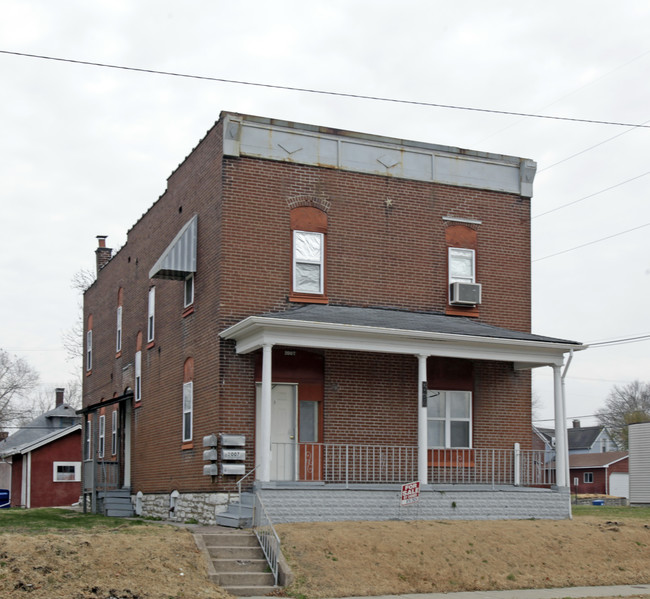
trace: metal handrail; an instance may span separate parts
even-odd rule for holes
[[[276,587],[278,583],[278,567],[281,545],[279,537],[265,508],[259,493],[256,493],[253,514],[253,530],[261,547],[274,578],[274,583]]]
[[[241,510],[242,502],[241,504],[242,486],[242,482],[254,473],[260,465],[258,464],[252,469],[238,480],[236,484],[238,491],[238,518],[241,519]]]

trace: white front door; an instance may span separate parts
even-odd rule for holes
[[[293,384],[273,384],[271,398],[271,465],[270,478],[275,481],[296,480],[296,462],[297,458],[296,447],[296,408],[297,386]],[[257,463],[260,462],[259,446],[260,440],[261,384],[256,384],[257,404],[257,433],[256,437]]]

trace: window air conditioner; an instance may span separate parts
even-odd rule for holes
[[[481,284],[454,282],[450,284],[450,304],[455,305],[460,305],[471,306],[481,303]]]

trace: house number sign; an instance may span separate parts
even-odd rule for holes
[[[239,460],[243,461],[246,457],[246,451],[238,449],[222,449],[222,453],[221,458],[223,460]]]

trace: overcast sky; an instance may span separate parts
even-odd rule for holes
[[[74,365],[66,361],[61,335],[78,319],[79,298],[70,281],[80,269],[94,270],[96,235],[108,235],[107,245],[116,249],[125,244],[127,231],[163,192],[169,175],[225,110],[529,158],[539,163],[532,204],[533,332],[587,343],[650,335],[650,166],[649,155],[650,129],[504,115],[473,111],[348,98],[104,68],[0,53],[0,347],[28,360],[39,371],[45,388],[68,384]],[[233,80],[466,107],[633,124],[650,122],[650,3],[643,0],[612,1],[389,1],[377,0],[277,1],[57,0],[0,0],[0,50]],[[650,379],[650,340],[576,353],[567,375],[567,416],[593,415],[613,385]],[[542,403],[539,418],[553,418],[551,369],[543,368],[534,373],[534,389]]]

